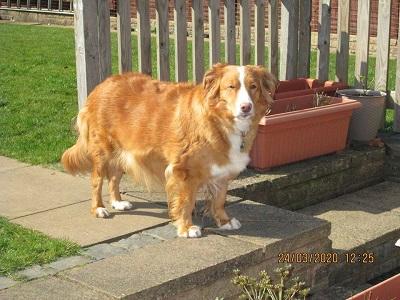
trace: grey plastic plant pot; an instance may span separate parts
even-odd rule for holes
[[[365,142],[369,141],[375,138],[381,123],[385,106],[386,93],[378,91],[359,89],[344,89],[336,91],[338,95],[344,98],[356,100],[362,104],[361,108],[354,110],[351,120],[349,132],[349,136],[350,140]]]

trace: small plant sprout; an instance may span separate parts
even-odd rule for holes
[[[265,270],[260,272],[258,278],[242,275],[238,269],[233,271],[234,275],[232,283],[241,289],[241,294],[238,299],[251,300],[304,300],[308,294],[310,289],[306,287],[305,282],[300,281],[298,277],[291,278],[293,273],[294,268],[290,265],[284,265],[286,266],[276,268],[274,271],[278,277],[277,283],[269,276]]]
[[[323,92],[321,93],[316,93],[314,96],[314,101],[313,106],[316,107],[326,106],[327,105],[332,104],[332,98],[328,96],[324,93]]]
[[[373,86],[375,81],[373,78],[369,84],[366,76],[362,75],[361,74],[359,81],[360,84],[363,91],[359,96],[367,96],[369,90],[373,90],[372,86]]]

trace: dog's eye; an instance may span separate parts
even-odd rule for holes
[[[256,89],[257,88],[256,83],[255,85],[254,83],[250,85],[250,89]]]
[[[230,89],[234,89],[236,88],[232,85],[230,85],[226,88]]]

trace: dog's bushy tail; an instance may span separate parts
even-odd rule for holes
[[[87,111],[86,107],[80,110],[78,115],[76,124],[76,128],[79,134],[76,144],[71,147],[64,152],[62,156],[61,161],[65,170],[69,173],[75,175],[79,173],[85,173],[91,170],[91,162],[90,158],[88,154],[88,132]]]

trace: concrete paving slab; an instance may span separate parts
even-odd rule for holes
[[[57,272],[68,269],[74,267],[86,264],[92,261],[93,260],[86,256],[70,256],[72,257],[61,258],[56,261],[43,266],[48,267],[53,269]]]
[[[85,254],[91,257],[95,260],[98,260],[103,259],[107,257],[115,256],[122,253],[126,252],[126,249],[125,249],[121,247],[116,247],[112,245],[105,243],[101,244],[98,244],[88,248],[84,251]]]
[[[79,177],[74,177],[68,174],[35,166],[29,166],[31,167],[17,168],[0,173],[0,188],[2,197],[0,197],[0,215],[4,216],[11,219],[51,209],[76,203],[90,198],[90,185],[87,179]]]
[[[396,182],[386,181],[361,190],[353,194],[354,197],[353,201],[358,203],[363,204],[367,207],[370,207],[384,211],[398,213],[400,216],[400,183]]]
[[[18,282],[11,279],[7,277],[0,276],[0,290],[11,287],[12,286],[17,284]]]
[[[349,250],[362,245],[370,241],[377,241],[382,237],[389,238],[389,235],[396,235],[400,230],[400,216],[397,211],[399,202],[398,197],[399,186],[395,183],[383,183],[363,190],[320,203],[298,211],[330,222],[332,227],[330,238],[332,241],[332,247],[337,250]]]
[[[166,209],[155,204],[126,196],[122,199],[132,201],[133,205],[133,209],[129,211],[117,211],[110,209],[111,217],[106,219],[98,218],[93,217],[90,213],[90,202],[88,201],[46,211],[12,220],[12,222],[31,228],[38,230],[53,237],[60,238],[66,238],[75,242],[83,246],[87,246],[111,240],[152,227],[169,222],[169,220]],[[107,201],[105,201],[106,207],[110,207]]]
[[[168,240],[173,239],[177,237],[177,231],[175,226],[171,224],[167,224],[167,225],[162,226],[152,229],[147,230],[143,232],[143,234],[151,236],[153,236],[162,240]]]
[[[167,197],[165,192],[161,192],[159,191],[150,193],[144,190],[138,189],[134,189],[127,187],[125,187],[124,192],[128,195],[133,197],[151,202],[152,202],[158,205],[167,206]],[[243,200],[239,197],[231,195],[227,195],[227,205]],[[196,198],[198,203],[203,201],[205,199],[204,194],[200,193],[198,193],[197,198]]]
[[[385,142],[386,148],[389,154],[394,157],[400,157],[400,134],[395,134],[388,137],[384,137],[383,140]]]
[[[37,265],[30,267],[20,271],[16,273],[17,276],[23,280],[30,280],[46,276],[55,274],[57,271],[47,266],[42,266],[44,267]]]
[[[256,245],[216,235],[209,235],[198,239],[175,239],[152,245],[139,249],[131,251],[127,254],[113,257],[90,264],[80,268],[70,270],[59,274],[89,287],[101,290],[116,297],[129,297],[129,299],[162,299],[166,296],[170,297],[183,291],[206,284],[224,276],[236,267],[250,266],[259,263],[263,256],[262,249]]]
[[[149,235],[142,233],[137,233],[125,239],[122,239],[116,242],[111,243],[110,245],[115,247],[132,250],[133,249],[137,249],[145,247],[151,244],[160,243],[164,240],[157,237],[150,235]],[[147,229],[145,232],[148,231]],[[176,233],[176,228],[175,231]]]
[[[128,175],[123,177],[121,184],[121,190],[128,195],[136,198],[148,201],[155,203],[159,205],[167,206],[167,197],[165,192],[162,188],[154,191],[149,192],[146,187],[137,184],[133,182]],[[227,205],[240,201],[242,198],[232,195],[227,194]],[[240,184],[235,181],[229,185],[230,190],[231,189],[237,188],[238,186],[243,187],[246,185],[240,181]],[[197,195],[196,199],[200,202],[205,199],[204,193],[200,192]],[[248,173],[246,176],[250,176]]]
[[[27,164],[23,163],[16,160],[12,159],[2,156],[0,156],[0,173],[11,170],[19,168],[24,168],[30,166]]]
[[[227,207],[227,211],[230,216],[236,218],[241,222],[242,226],[239,230],[225,231],[213,228],[209,228],[209,230],[234,238],[266,247],[272,244],[279,245],[278,241],[285,241],[285,247],[293,250],[312,241],[326,239],[330,231],[330,226],[327,222],[309,216],[263,204],[247,200]],[[290,247],[287,243],[291,243]],[[272,248],[268,248],[270,252]]]
[[[96,299],[100,300],[105,299],[112,299],[112,297],[84,286],[83,286],[78,283],[59,278],[52,276],[54,277],[47,277],[22,284],[18,284],[10,288],[0,291],[0,299],[20,300],[33,299],[49,300],[60,299]]]

